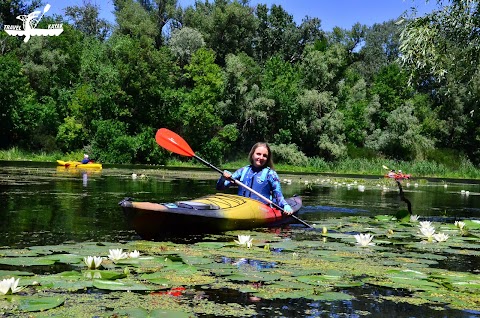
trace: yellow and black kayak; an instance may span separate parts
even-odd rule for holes
[[[137,202],[127,197],[119,203],[128,221],[136,232],[144,239],[153,239],[170,234],[185,233],[206,233],[257,228],[262,227],[273,227],[295,222],[293,217],[284,214],[279,210],[255,200],[236,195],[218,193],[189,201],[182,201],[171,203]],[[301,197],[295,196],[287,200],[295,213],[302,207]]]
[[[60,166],[64,166],[66,168],[88,169],[102,169],[102,164],[98,163],[90,162],[86,164],[82,164],[81,162],[77,161],[67,161],[57,160],[57,164]]]

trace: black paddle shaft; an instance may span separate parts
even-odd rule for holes
[[[237,180],[233,179],[231,179],[234,183],[247,189],[253,193],[254,193],[265,201],[272,205],[276,208],[285,213],[284,209],[275,203],[249,187],[241,182]],[[201,162],[206,165],[223,175],[223,171],[201,158],[196,155],[192,156]],[[292,214],[290,216],[292,217],[301,223],[310,228],[314,228],[311,225]]]

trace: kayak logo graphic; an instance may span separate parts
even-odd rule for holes
[[[15,18],[23,22],[23,29],[18,25],[4,25],[4,30],[8,35],[15,36],[25,36],[24,41],[25,43],[28,42],[31,36],[56,36],[60,35],[63,31],[63,24],[49,24],[47,29],[38,29],[36,28],[38,24],[44,15],[51,7],[48,3],[42,11],[35,11],[27,15],[20,15]]]

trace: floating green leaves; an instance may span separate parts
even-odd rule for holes
[[[64,303],[65,299],[62,297],[48,297],[26,296],[12,296],[11,301],[20,311],[29,312],[34,312],[43,311],[54,308],[60,306]]]
[[[61,309],[63,300],[54,296],[63,293],[71,306],[87,306],[78,300],[94,292],[98,297],[89,298],[90,316],[114,314],[106,309],[100,313],[93,308],[102,307],[107,298],[111,308],[119,308],[115,314],[133,317],[171,317],[192,316],[192,312],[204,314],[255,315],[255,309],[242,304],[214,302],[204,299],[202,291],[235,291],[257,301],[300,298],[324,302],[349,301],[359,296],[358,290],[368,290],[369,286],[409,292],[408,297],[383,296],[384,299],[427,305],[433,308],[447,305],[452,308],[480,310],[480,280],[477,274],[459,271],[455,263],[480,257],[478,241],[480,226],[476,221],[465,222],[468,227],[468,235],[452,224],[433,222],[435,228],[449,236],[445,242],[428,242],[419,232],[418,222],[399,221],[391,216],[364,217],[350,216],[341,218],[323,220],[317,230],[294,229],[282,236],[264,231],[231,232],[215,237],[216,241],[207,241],[190,244],[177,244],[170,242],[137,241],[123,244],[101,243],[80,243],[1,251],[0,264],[10,269],[0,271],[0,278],[21,277],[22,292],[0,301],[15,303],[14,313],[29,312],[39,309],[47,313],[66,313]],[[88,255],[107,256],[110,249],[120,248],[126,251],[140,250],[140,257],[113,261],[106,259],[98,270],[87,270],[82,258]],[[361,247],[357,245],[354,235],[360,233],[372,233],[376,246]],[[240,235],[251,235],[254,245],[249,249],[237,246],[233,241]],[[161,308],[151,307],[152,297]],[[323,226],[328,227],[328,233],[322,233]]]

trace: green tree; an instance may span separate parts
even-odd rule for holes
[[[335,92],[337,91],[337,82],[343,78],[346,69],[348,65],[348,61],[347,59],[348,53],[345,47],[340,44],[334,44],[327,47],[324,51],[318,50],[315,45],[310,45],[306,46],[300,68],[302,76],[303,87],[307,89],[313,89],[321,91],[326,91],[324,90]]]
[[[448,131],[447,138],[440,140],[440,145],[467,153],[472,161],[479,163],[480,137],[478,127],[480,95],[477,88],[479,73],[480,45],[480,38],[479,0],[452,0],[450,1],[437,1],[439,9],[421,17],[414,17],[406,21],[406,26],[401,35],[401,56],[400,60],[409,73],[411,83],[423,91],[432,95],[436,102],[435,107],[445,124]]]
[[[422,134],[422,127],[417,117],[413,115],[414,107],[411,101],[408,101],[403,105],[394,110],[388,115],[386,128],[382,129],[376,129],[372,134],[367,137],[366,142],[367,147],[383,153],[395,159],[408,160],[420,160],[425,159],[426,153],[430,150],[434,149],[434,141],[426,136]]]
[[[179,75],[178,69],[172,58],[171,51],[166,47],[156,50],[152,41],[149,45],[143,46],[141,40],[123,35],[114,35],[109,42],[111,46],[108,55],[113,61],[115,72],[105,74],[110,75],[117,73],[120,88],[118,92],[113,91],[116,102],[113,106],[114,108],[106,108],[114,111],[114,117],[128,123],[132,134],[136,133],[138,128],[142,126],[155,127],[161,123],[171,124],[172,116],[180,107],[171,102],[175,80]],[[112,85],[117,86],[112,77]],[[105,91],[108,93],[108,86]]]
[[[113,0],[115,11],[114,11],[118,27],[114,33],[128,36],[139,41],[141,46],[155,46],[155,42],[161,30],[158,29],[156,23],[155,18],[150,14],[145,9],[142,5],[134,0]]]
[[[368,89],[367,84],[363,77],[361,77],[359,73],[352,68],[350,68],[346,73],[345,79],[339,83],[338,106],[344,116],[344,120],[346,140],[349,144],[353,144],[357,147],[363,147],[365,138],[370,130],[372,123],[369,115],[368,108],[370,102],[367,97]]]
[[[392,63],[382,68],[376,75],[370,91],[370,95],[378,95],[381,107],[374,116],[373,119],[377,128],[382,128],[386,125],[386,121],[390,113],[404,104],[405,101],[413,97],[415,92],[413,88],[408,85],[408,75],[401,69],[397,63]]]
[[[211,50],[201,48],[194,53],[189,64],[185,68],[185,76],[191,81],[192,89],[186,93],[186,97],[180,108],[180,115],[187,140],[191,140],[192,147],[201,151],[205,157],[215,161],[219,159],[214,157],[217,154],[211,154],[208,150],[213,137],[220,131],[223,125],[218,109],[218,104],[222,99],[225,86],[225,80],[221,68],[215,62],[215,53]]]
[[[402,28],[402,26],[392,20],[381,23],[377,23],[365,30],[364,43],[359,52],[361,57],[356,66],[356,67],[368,83],[372,82],[375,75],[380,72],[381,69],[394,62],[399,58],[400,35]]]
[[[337,104],[335,99],[330,92],[320,92],[316,90],[305,90],[298,98],[298,103],[302,115],[297,125],[297,133],[302,136],[301,145],[303,152],[310,156],[321,156],[331,160],[338,159],[345,156],[346,152],[344,128],[343,120],[344,116],[337,108]]]
[[[19,139],[15,138],[15,119],[17,110],[23,106],[24,102],[24,97],[26,92],[33,94],[29,88],[28,80],[24,74],[22,74],[20,62],[17,60],[13,54],[8,54],[6,55],[0,55],[0,112],[2,115],[0,118],[0,123],[2,128],[0,131],[0,148],[5,148],[13,144]]]
[[[65,10],[65,14],[68,20],[67,21],[71,23],[74,28],[80,31],[84,34],[88,36],[92,36],[97,38],[102,41],[106,39],[111,32],[112,26],[107,20],[99,18],[99,6],[91,3],[84,0],[83,6],[68,6]]]
[[[183,66],[189,63],[191,57],[196,50],[205,46],[205,42],[201,33],[195,29],[187,27],[182,28],[173,31],[171,37],[168,42],[168,45],[173,54],[178,60],[181,66]]]
[[[226,56],[231,53],[234,54],[244,52],[251,56],[253,54],[252,49],[252,44],[256,28],[256,18],[252,13],[252,9],[245,4],[237,1],[225,0],[216,0],[212,3],[207,1],[204,3],[197,1],[194,8],[190,7],[185,11],[184,20],[184,25],[196,29],[201,32],[208,48],[211,48],[216,54],[219,65],[224,65]]]
[[[219,103],[220,115],[224,123],[234,123],[243,132],[241,135],[241,146],[246,148],[251,147],[253,137],[258,131],[253,132],[250,136],[249,131],[257,125],[252,125],[252,121],[259,119],[255,116],[255,99],[259,97],[259,87],[260,83],[261,69],[252,58],[243,53],[237,55],[229,54],[226,60],[226,65],[224,70],[226,78],[225,99]],[[257,114],[260,113],[265,114],[260,107]],[[264,126],[263,122],[261,125]]]
[[[174,26],[174,27],[178,25],[178,18],[181,14],[181,9],[178,5],[177,0],[137,0],[139,4],[143,7],[155,23],[158,32],[155,38],[156,47],[159,48],[165,44],[165,38],[164,34],[169,34],[165,27],[170,23],[170,26]]]
[[[321,29],[321,21],[317,18],[312,18],[306,17],[302,22],[300,26],[297,26],[293,19],[293,16],[286,12],[281,5],[272,5],[269,10],[265,4],[258,4],[255,10],[258,22],[258,26],[256,29],[256,35],[254,39],[254,54],[256,60],[262,64],[266,63],[270,57],[277,55],[282,56],[283,59],[290,62],[296,62],[300,60],[305,46],[314,42],[325,38],[325,34]]]
[[[261,95],[266,98],[274,101],[274,108],[268,110],[269,125],[269,134],[265,136],[265,140],[271,141],[275,140],[276,143],[288,144],[295,141],[289,138],[294,132],[298,117],[299,111],[296,103],[296,99],[299,93],[300,79],[300,73],[296,66],[284,61],[280,56],[274,56],[268,60],[265,66],[261,82]],[[287,137],[287,140],[282,140],[281,136]],[[280,134],[280,129],[284,130]]]

